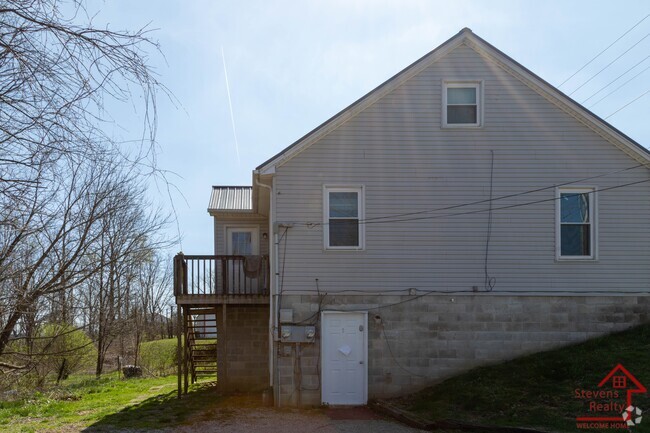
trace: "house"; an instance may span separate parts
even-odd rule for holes
[[[178,387],[201,374],[201,357],[193,354],[192,320],[213,314],[219,336],[216,349],[219,386],[228,389],[273,389],[275,405],[364,404],[368,399],[406,394],[473,367],[575,342],[647,321],[650,317],[650,152],[466,28],[450,39],[252,171],[252,186],[213,186],[208,213],[214,217],[215,256],[178,255],[175,259],[175,292],[186,335]]]

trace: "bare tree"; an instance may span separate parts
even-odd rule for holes
[[[141,264],[132,302],[132,327],[134,334],[134,362],[137,366],[139,359],[139,349],[141,342],[167,337],[168,320],[165,315],[172,302],[172,295],[170,290],[172,274],[171,275],[170,259],[159,254],[155,254],[148,260]]]
[[[82,1],[38,0],[5,0],[0,7],[0,134],[0,145],[3,149],[2,162],[2,181],[13,187],[32,184],[33,179],[30,175],[34,160],[44,163],[55,162],[62,156],[80,159],[95,158],[105,150],[106,144],[115,145],[101,127],[106,118],[105,104],[108,100],[129,101],[133,95],[134,85],[143,101],[145,135],[149,144],[139,149],[135,156],[153,158],[152,148],[155,128],[155,93],[161,87],[146,63],[149,48],[157,49],[157,45],[149,39],[145,28],[135,32],[117,31],[94,27],[91,21],[85,25],[78,24],[79,18],[85,14]]]
[[[112,198],[111,212],[104,215],[101,221],[101,241],[96,245],[101,269],[95,279],[94,287],[87,288],[95,291],[95,304],[90,306],[97,309],[95,330],[98,352],[96,375],[101,375],[106,354],[116,339],[126,334],[132,334],[135,320],[132,299],[135,298],[133,291],[137,288],[140,271],[144,265],[152,260],[158,250],[163,249],[170,245],[170,241],[155,235],[166,225],[167,220],[159,209],[150,210],[145,198],[144,187],[121,181]],[[124,353],[123,342],[120,338],[120,352]]]
[[[22,320],[24,330],[34,328],[29,323],[44,318],[48,310],[35,307],[59,293],[72,291],[76,287],[83,284],[100,269],[100,264],[88,259],[101,235],[101,231],[97,229],[103,218],[115,211],[115,203],[111,200],[120,184],[121,177],[116,173],[114,165],[98,166],[83,165],[69,168],[68,177],[57,186],[42,192],[38,188],[34,190],[36,196],[42,195],[45,199],[35,198],[35,204],[22,214],[17,214],[13,221],[13,231],[8,231],[2,244],[0,262],[5,271],[0,284],[5,314],[0,329],[0,354],[4,353],[14,331]],[[40,317],[35,314],[40,310]]]
[[[159,49],[146,29],[130,32],[97,27],[87,15],[82,0],[4,0],[0,5],[0,356],[7,355],[10,342],[22,339],[28,343],[20,347],[28,356],[21,365],[0,365],[5,369],[28,367],[33,361],[30,341],[38,324],[42,322],[65,322],[77,325],[81,316],[88,328],[114,315],[114,306],[123,314],[122,305],[128,305],[128,286],[138,278],[131,261],[160,245],[153,234],[163,226],[164,218],[152,218],[146,211],[141,178],[155,170],[155,96],[158,91],[165,91],[147,65],[148,52]],[[142,103],[143,129],[136,143],[118,143],[104,127],[112,122],[108,109],[115,103],[130,101],[135,95]],[[91,284],[99,281],[104,293],[91,293]],[[98,303],[106,303],[99,311],[75,312],[81,308],[91,309]],[[89,300],[85,306],[77,305],[80,298]]]

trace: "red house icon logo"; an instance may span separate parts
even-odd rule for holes
[[[647,393],[647,388],[622,365],[618,364],[602,379],[598,385],[599,390],[587,392],[587,395],[602,398],[612,392],[617,395],[625,396],[625,402],[619,400],[619,403],[613,404],[599,404],[595,401],[590,402],[590,407],[603,408],[603,416],[584,416],[576,418],[577,421],[594,421],[598,422],[603,421],[607,421],[620,422],[622,418],[619,414],[624,410],[632,405],[633,394]],[[619,411],[616,415],[610,412],[612,407],[618,407]],[[605,391],[607,389],[612,391]],[[596,412],[601,409],[597,409]]]
[[[612,388],[617,389],[626,390],[626,402],[627,406],[632,405],[632,394],[637,393],[646,393],[647,391],[646,387],[639,382],[624,366],[619,363],[615,368],[611,370],[608,374],[598,385],[599,389],[611,381]],[[632,385],[634,387],[628,387],[628,380]]]

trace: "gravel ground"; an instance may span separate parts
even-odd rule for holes
[[[214,421],[208,421],[173,429],[165,429],[164,432],[178,432],[182,433],[199,432],[204,433],[221,432],[244,433],[280,432],[285,433],[307,433],[311,432],[326,433],[409,433],[422,431],[405,426],[389,419],[378,417],[374,419],[332,419],[325,410],[278,410],[270,408],[258,408],[256,409],[230,409],[225,415],[216,413]]]
[[[69,426],[58,433],[71,433],[75,432],[90,433],[196,433],[264,433],[268,432],[291,433],[412,433],[425,431],[408,427],[388,418],[378,415],[366,408],[359,408],[360,413],[349,417],[337,415],[337,409],[279,409],[264,407],[244,408],[222,407],[210,413],[210,420],[193,423],[189,425],[159,429],[134,429],[122,428],[118,429],[106,426],[81,429]],[[340,419],[342,418],[358,418],[356,419]]]
[[[207,433],[264,433],[268,432],[291,433],[412,433],[425,431],[411,428],[376,412],[367,407],[319,408],[304,409],[290,408],[275,408],[262,405],[261,396],[253,394],[234,394],[223,398],[219,398],[212,404],[206,404],[205,411],[195,414],[197,420],[189,424],[155,429],[129,428],[116,428],[107,423],[101,423],[85,428],[68,424],[66,428],[57,430],[57,433]],[[206,394],[208,400],[213,398]]]

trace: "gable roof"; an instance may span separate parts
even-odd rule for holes
[[[252,202],[252,186],[213,186],[208,207],[208,213],[219,212],[252,212],[253,207]]]
[[[637,388],[632,392],[643,392],[643,393],[647,391],[646,387],[637,380],[624,366],[620,363],[610,371],[606,377],[602,379],[598,386],[601,387],[609,381],[616,373],[620,372],[628,378],[633,384]]]
[[[627,406],[632,406],[632,393],[647,393],[647,388],[636,379],[623,365],[619,363],[608,374],[598,385],[598,387],[601,387],[607,383],[616,373],[620,372],[628,378],[633,384],[636,388],[627,387],[626,392],[626,400]]]
[[[650,162],[650,151],[605,121],[535,74],[475,34],[468,28],[464,28],[457,34],[382,84],[314,129],[286,148],[257,167],[256,171],[261,174],[273,174],[276,166],[280,166],[305,149],[398,87],[406,81],[419,73],[462,44],[466,45],[495,62],[503,69],[561,109],[577,119],[636,160],[645,164]]]

